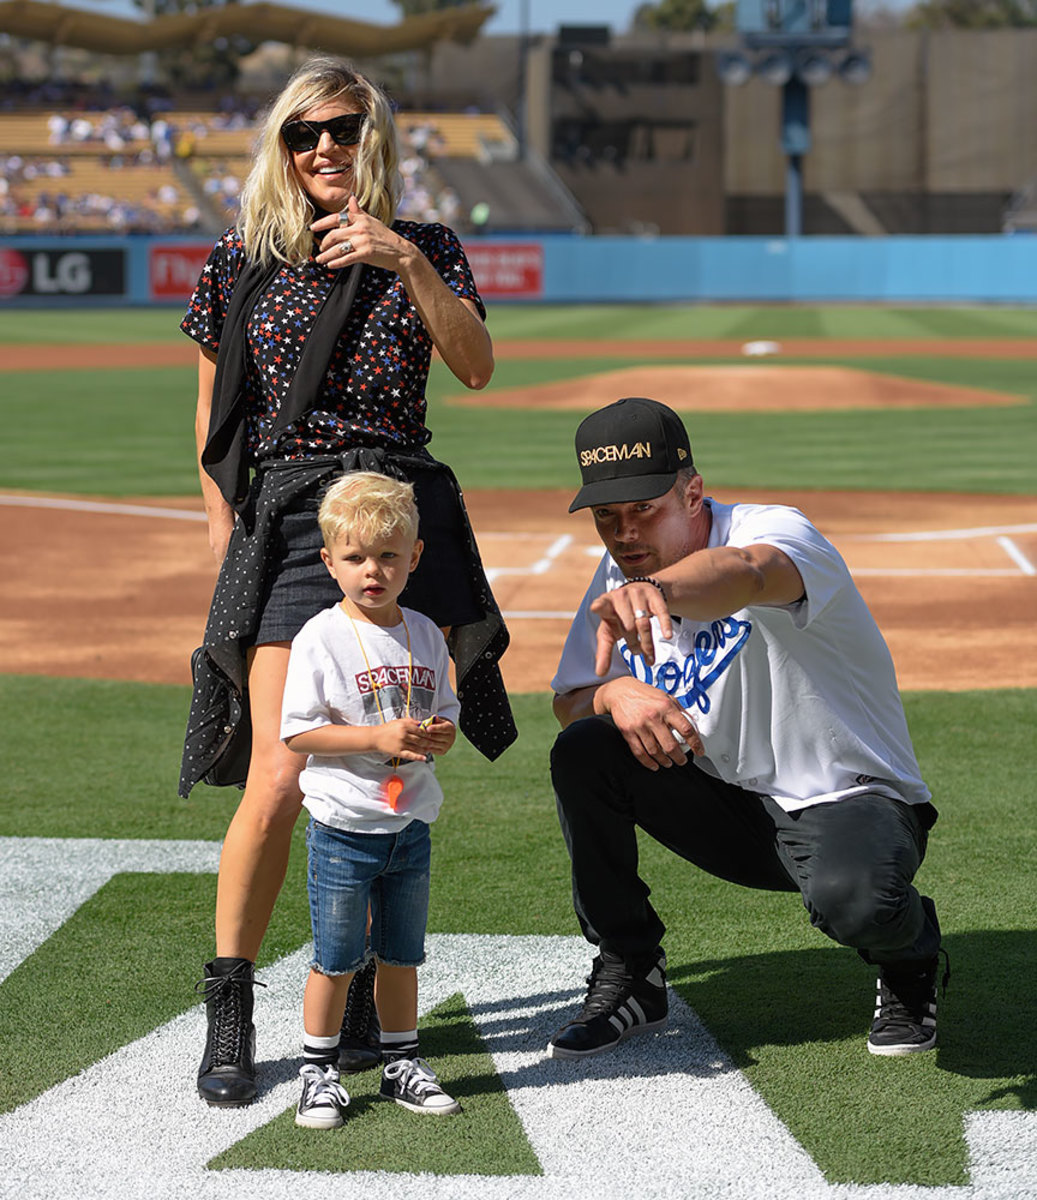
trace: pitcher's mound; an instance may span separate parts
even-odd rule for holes
[[[1023,404],[1026,399],[1002,393],[885,375],[839,366],[742,365],[633,367],[527,388],[500,389],[486,395],[469,394],[450,398],[451,403],[530,408],[593,410],[626,396],[647,396],[682,411],[788,411],[793,410],[937,407]]]

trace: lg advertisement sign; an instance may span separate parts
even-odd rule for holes
[[[125,293],[125,252],[121,250],[93,250],[49,249],[19,251],[9,246],[0,248],[0,299],[21,296],[54,297],[121,296]]]

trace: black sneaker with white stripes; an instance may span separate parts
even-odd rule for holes
[[[937,980],[939,957],[935,956],[930,960],[920,963],[881,966],[877,982],[876,1008],[867,1045],[870,1053],[882,1056],[899,1056],[928,1051],[936,1045]],[[945,991],[950,977],[949,964],[942,982]]]
[[[566,1059],[582,1058],[609,1050],[634,1034],[658,1029],[666,1025],[668,1010],[665,976],[666,955],[660,947],[650,956],[637,963],[603,950],[593,961],[587,994],[582,1008],[576,1018],[561,1028],[548,1043],[547,1057]]]

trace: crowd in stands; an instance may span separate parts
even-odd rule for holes
[[[229,95],[206,113],[177,112],[168,96],[154,93],[121,103],[102,86],[93,90],[56,83],[35,85],[1,105],[8,111],[54,107],[46,119],[46,143],[33,155],[9,154],[0,161],[0,225],[21,230],[45,233],[74,232],[83,227],[140,233],[208,232],[235,219],[250,152],[256,105]],[[465,218],[459,196],[438,177],[434,161],[445,145],[433,121],[401,119],[402,162],[405,189],[399,217],[463,227]],[[105,174],[143,167],[167,168],[161,180],[141,195],[139,187],[121,186],[113,174],[108,189],[98,185],[97,171],[92,172],[88,191],[76,187],[77,163],[102,164]],[[230,152],[225,138],[219,140],[219,153],[206,148],[212,134],[230,132],[241,136]],[[179,161],[194,173],[195,190],[179,179],[172,168]]]

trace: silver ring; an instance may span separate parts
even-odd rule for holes
[[[341,249],[344,254],[349,254],[353,252],[353,242],[348,238],[341,243]]]
[[[347,209],[342,209],[338,215],[338,222],[340,226],[348,226],[351,222],[351,218]]]
[[[645,610],[635,610],[634,613],[635,620],[645,618],[650,616],[649,612]]]

